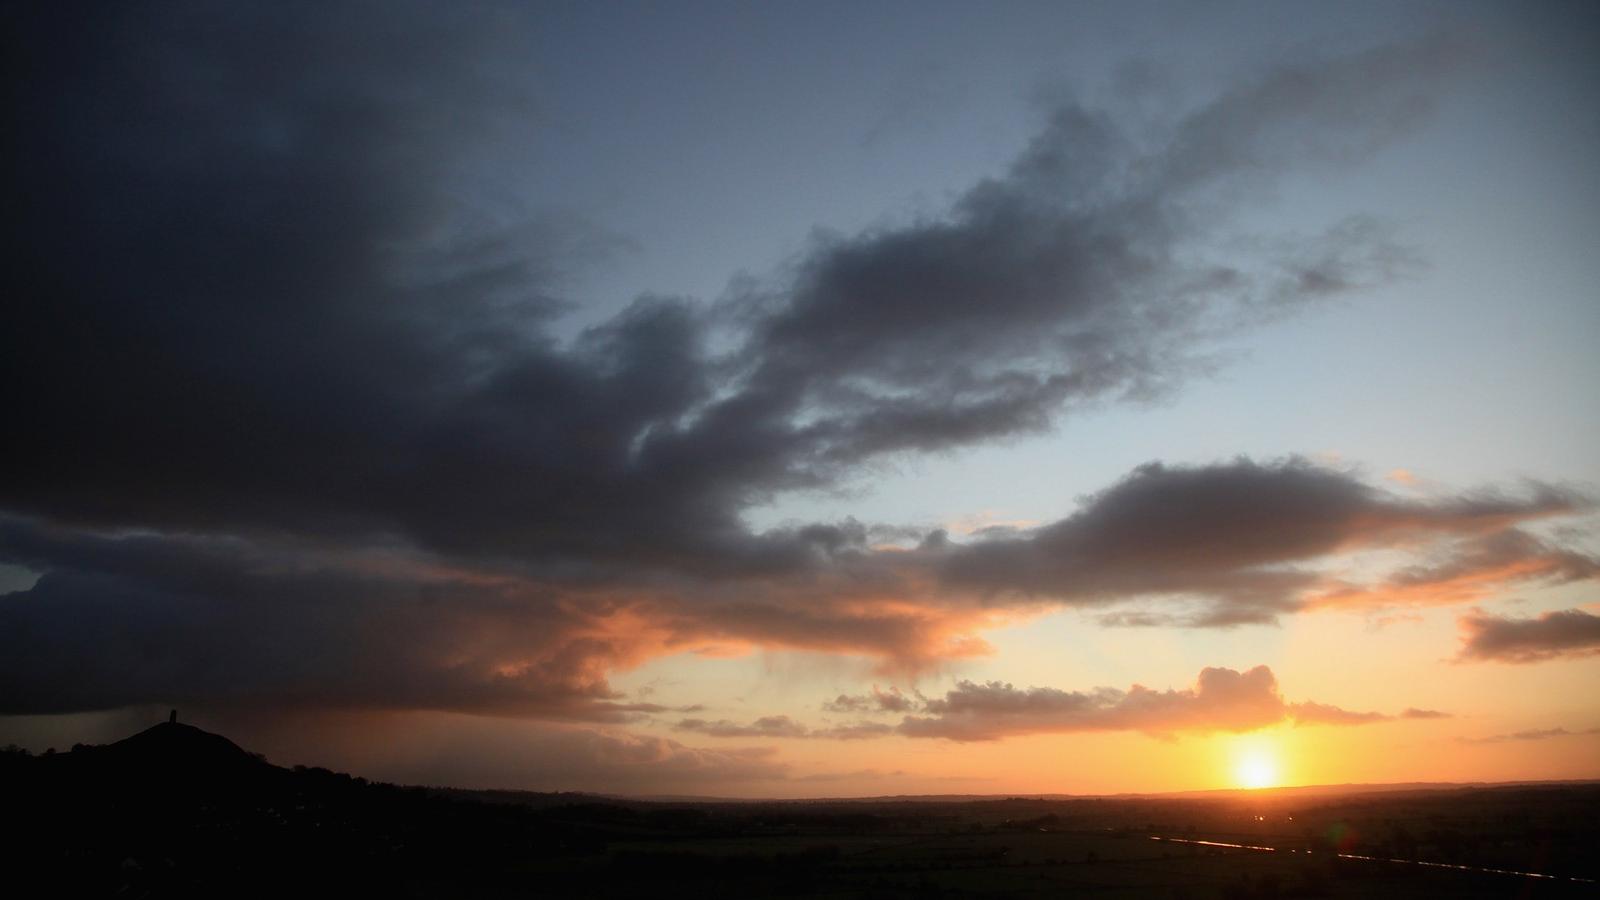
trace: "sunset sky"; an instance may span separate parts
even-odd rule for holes
[[[36,749],[117,740],[169,710],[271,758],[414,784],[737,797],[1144,792],[1292,784],[1600,778],[1600,16],[1591,3],[1451,3],[185,3],[22,6],[0,18],[7,92],[5,313],[0,348],[0,741]]]

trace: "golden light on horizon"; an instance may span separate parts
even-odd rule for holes
[[[1275,747],[1265,741],[1258,739],[1239,744],[1234,754],[1233,773],[1236,785],[1248,789],[1259,789],[1277,786],[1280,780],[1279,765]]]

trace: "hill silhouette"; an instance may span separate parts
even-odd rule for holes
[[[275,766],[220,735],[169,721],[114,743],[47,755],[0,753],[0,792],[13,828],[0,863],[11,884],[41,884],[60,896],[186,897],[315,895],[672,897],[705,895],[878,897],[1063,895],[1195,897],[1585,896],[1600,872],[1592,847],[1600,828],[1600,785],[1568,784],[1409,790],[1336,796],[1268,792],[1187,797],[881,799],[844,801],[643,801],[593,795],[463,791],[386,785],[318,768]]]
[[[106,758],[129,764],[168,765],[178,762],[210,769],[257,766],[265,764],[262,759],[249,753],[227,738],[186,724],[169,720],[105,747]]]
[[[524,807],[466,802],[423,789],[381,784],[320,768],[274,766],[225,737],[187,724],[165,722],[106,746],[77,746],[69,753],[0,756],[0,785],[10,816],[26,825],[17,838],[5,844],[5,871],[32,873],[26,881],[55,885],[63,896],[278,896],[312,882],[325,890],[398,892],[400,896],[451,893],[443,883],[473,883],[483,877],[484,861],[527,855],[526,843],[543,832]]]
[[[239,780],[264,777],[272,767],[261,757],[250,753],[227,738],[187,724],[167,721],[111,744],[97,747],[83,747],[72,753],[41,757],[41,763],[75,777],[112,777],[126,779],[133,785],[143,779],[157,779],[168,789],[191,786],[193,782],[205,779]]]

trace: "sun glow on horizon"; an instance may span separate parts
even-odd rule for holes
[[[1234,754],[1233,773],[1234,779],[1238,786],[1248,789],[1260,789],[1278,786],[1280,782],[1280,769],[1275,748],[1265,742],[1253,741],[1238,747]]]

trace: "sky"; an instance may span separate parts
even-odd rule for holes
[[[0,22],[7,76],[5,321],[0,352],[0,740],[36,750],[116,740],[168,711],[285,764],[315,764],[400,783],[724,797],[1146,792],[1300,784],[1600,778],[1600,258],[1600,22],[1588,3],[206,3],[99,7],[23,3]]]

